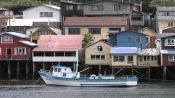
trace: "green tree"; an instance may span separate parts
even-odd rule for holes
[[[84,34],[84,44],[85,46],[89,43],[94,40],[94,38],[92,34]]]

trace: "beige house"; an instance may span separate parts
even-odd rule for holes
[[[135,47],[113,47],[110,49],[111,59],[111,66],[114,67],[119,67],[123,66],[121,67],[128,66],[137,66],[137,48]]]
[[[157,21],[157,29],[159,33],[175,33],[175,29],[172,28],[175,27],[175,7],[157,7],[156,15]]]
[[[85,64],[88,65],[110,65],[110,51],[111,45],[101,40],[98,41],[90,45],[85,48]]]
[[[108,34],[107,32],[110,31],[116,31],[118,32],[128,30],[129,26],[128,19],[128,17],[122,16],[124,17],[119,16],[114,17],[110,16],[108,17],[104,17],[100,16],[102,17],[66,17],[65,20],[64,27],[64,31],[65,35],[82,34],[80,35],[88,34],[92,34],[94,38],[94,40],[95,42],[101,40],[101,39],[106,40],[108,40],[109,39]]]

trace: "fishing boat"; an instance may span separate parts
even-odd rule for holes
[[[85,70],[83,70],[79,72],[73,72],[70,67],[61,66],[55,65],[57,66],[52,66],[50,70],[44,70],[42,69],[39,71],[38,72],[46,84],[50,85],[54,85],[69,86],[136,86],[138,80],[136,76],[123,76],[119,77],[109,76],[105,76],[99,75],[97,76],[93,74],[88,77],[81,76],[80,73],[84,71]]]

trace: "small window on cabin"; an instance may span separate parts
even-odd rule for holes
[[[88,29],[90,34],[101,34],[101,28],[90,28]]]
[[[54,71],[57,72],[57,68],[55,68]]]
[[[140,43],[140,37],[136,37],[136,42],[139,43]]]
[[[24,48],[15,48],[15,54],[18,55],[25,55],[26,51],[26,49]]]
[[[119,62],[124,62],[125,61],[125,57],[123,56],[119,56]]]
[[[53,12],[40,12],[40,17],[53,17]]]

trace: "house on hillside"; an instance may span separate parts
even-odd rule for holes
[[[34,43],[33,43],[29,41],[28,42],[29,37],[27,35],[15,32],[3,32],[5,33],[0,33],[0,60],[3,61],[10,60],[12,61],[17,60],[15,61],[22,60],[31,60],[32,54],[32,48],[33,48],[38,45]]]
[[[91,72],[92,73],[97,74],[101,73],[102,74],[108,74],[110,73],[111,75],[111,66],[110,68],[111,62],[110,53],[110,49],[112,46],[108,43],[107,43],[102,40],[100,40],[96,42],[91,44],[86,47],[85,48],[85,65],[89,67],[89,66],[93,68],[88,70],[93,71],[93,69],[95,69],[99,71],[94,71],[97,73]]]
[[[110,16],[112,17],[66,17],[65,20],[64,25],[64,29],[65,35],[77,35],[92,34],[94,38],[94,40],[95,42],[100,40],[102,39],[108,41],[109,37],[107,35],[109,34],[106,32],[110,31],[114,31],[118,32],[128,30],[129,26],[129,21],[127,17],[114,17]]]
[[[30,36],[30,37],[32,41],[32,42],[37,43],[37,39],[38,40],[40,35],[61,35],[62,33],[60,29],[47,26],[41,26],[37,27],[34,27],[26,30],[26,35]]]
[[[175,7],[157,7],[156,15],[157,23],[157,30],[160,34],[165,33],[175,33],[175,27],[174,29],[175,23]]]
[[[43,67],[50,67],[52,65],[57,65],[68,66],[74,68],[75,71],[75,66],[78,65],[79,59],[78,55],[81,48],[82,48],[82,44],[83,36],[81,35],[40,35],[38,42],[38,46],[34,48],[32,52],[33,54],[33,64],[37,66],[43,65]]]
[[[158,39],[160,39],[160,43],[161,47],[160,45],[161,56],[160,54],[161,57],[160,62],[161,60],[161,65],[164,66],[174,66],[175,64],[175,33],[165,33],[167,34],[162,34],[158,36]]]
[[[23,19],[15,19],[15,18],[8,20],[7,25],[9,28],[10,26],[11,31],[16,31],[20,32],[25,33],[25,30],[31,27],[41,26],[42,25],[46,25],[50,27],[52,27],[59,28],[60,26],[61,20],[61,16],[60,7],[52,5],[48,5],[42,4],[44,5],[41,5],[27,9],[23,11]]]
[[[109,34],[109,40],[110,44],[111,44],[116,47],[132,47],[143,48],[141,49],[147,48],[147,47],[146,43],[147,45],[146,35],[142,33],[138,32],[128,31],[125,31],[121,32],[108,32]]]
[[[144,34],[148,36],[146,36],[147,38],[147,47],[154,48],[156,47],[156,37],[158,33],[157,33],[153,30],[147,27],[143,27],[145,28],[142,28],[139,32]]]

